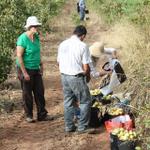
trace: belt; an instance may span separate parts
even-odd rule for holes
[[[68,75],[69,76],[82,77],[86,76],[85,75],[81,73],[80,73],[76,75]],[[68,74],[61,73],[62,75],[66,75]]]
[[[76,77],[84,77],[85,75],[81,73],[76,75],[74,76]]]

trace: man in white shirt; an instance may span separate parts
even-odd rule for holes
[[[76,128],[74,122],[73,122],[75,106],[76,100],[78,100],[80,104],[80,115],[81,113],[80,119],[78,123],[78,133],[82,133],[90,131],[88,127],[90,116],[91,103],[91,99],[88,86],[87,85],[86,79],[89,80],[90,69],[89,64],[91,61],[89,50],[87,46],[83,41],[84,40],[87,33],[87,31],[85,27],[81,25],[80,25],[75,28],[75,29],[72,36],[68,39],[64,41],[59,45],[58,52],[57,61],[59,65],[59,69],[61,74],[61,78],[63,87],[64,99],[64,109],[65,127],[65,131],[67,132],[71,132],[75,131]]]

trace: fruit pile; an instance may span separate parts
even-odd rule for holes
[[[108,114],[112,115],[110,116],[115,116],[122,115],[124,112],[122,108],[121,108],[113,107],[115,108],[110,108],[110,110],[108,110]]]
[[[96,102],[91,106],[99,109],[103,108],[102,107],[102,103],[98,101],[94,101]]]
[[[118,128],[114,129],[111,133],[112,135],[116,135],[119,139],[119,140],[124,141],[132,141],[137,139],[137,135],[135,131],[129,130],[127,130],[123,128]]]
[[[107,96],[103,96],[103,100],[111,100],[112,95],[105,95]]]
[[[90,94],[93,96],[95,96],[101,94],[101,93],[100,89],[93,89],[95,90],[90,90]]]

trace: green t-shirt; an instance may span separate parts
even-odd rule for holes
[[[29,38],[26,33],[24,33],[20,35],[17,41],[17,46],[20,46],[24,48],[23,60],[25,67],[25,68],[30,69],[39,69],[40,63],[40,43],[38,34],[35,34],[34,37],[34,41],[32,42]],[[19,67],[20,65],[17,57],[16,62],[16,63]]]

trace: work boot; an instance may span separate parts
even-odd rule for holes
[[[88,127],[83,130],[79,130],[78,129],[77,134],[82,134],[86,133],[91,134],[96,134],[96,130],[94,128],[90,128]]]
[[[64,130],[68,133],[70,133],[75,132],[77,128],[75,125],[73,128],[70,129],[68,128]]]
[[[50,121],[54,120],[54,117],[49,115],[45,115],[47,116],[44,118],[38,118],[38,121]]]

